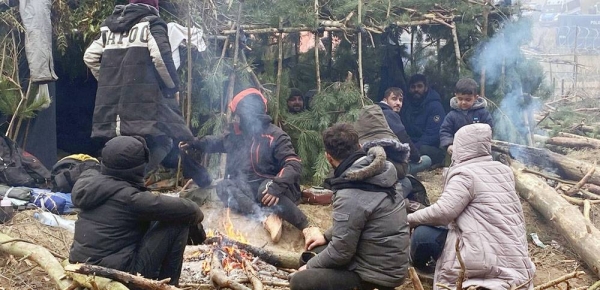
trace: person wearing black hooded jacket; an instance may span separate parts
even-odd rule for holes
[[[147,278],[161,280],[170,277],[170,285],[177,285],[182,267],[184,249],[190,237],[194,243],[203,243],[205,235],[200,223],[203,219],[203,213],[193,201],[176,197],[154,194],[144,188],[143,177],[149,154],[143,138],[139,137],[119,136],[108,141],[102,151],[101,173],[91,169],[84,172],[74,185],[72,193],[73,204],[81,210],[75,225],[75,234],[69,257],[69,263],[88,263],[140,275]]]

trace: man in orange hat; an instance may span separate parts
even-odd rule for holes
[[[266,114],[267,101],[260,91],[251,87],[238,93],[229,104],[234,120],[230,131],[221,136],[206,136],[188,143],[181,143],[181,150],[196,149],[204,153],[228,153],[227,159],[225,179],[217,185],[217,194],[226,206],[244,214],[252,216],[261,220],[269,232],[273,242],[278,242],[282,232],[282,218],[304,232],[305,238],[317,229],[308,225],[308,221],[305,214],[296,206],[301,198],[301,194],[299,185],[302,167],[301,161],[295,152],[289,136],[280,128],[271,123],[272,119]]]

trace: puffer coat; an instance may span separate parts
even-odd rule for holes
[[[532,278],[535,272],[535,267],[528,255],[528,250],[524,217],[520,201],[516,193],[514,175],[510,168],[491,159],[491,127],[487,124],[479,123],[465,126],[456,133],[454,140],[454,149],[451,166],[445,176],[444,190],[440,198],[434,205],[408,215],[408,221],[411,226],[421,225],[448,226],[449,230],[443,252],[437,261],[433,285],[440,283],[454,289],[460,270],[455,248],[457,242],[466,267],[464,288],[474,285],[496,290],[522,286],[518,289],[533,289]],[[441,289],[435,285],[433,289]]]

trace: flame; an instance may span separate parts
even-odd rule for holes
[[[236,230],[235,229],[231,220],[230,215],[230,208],[227,208],[226,215],[226,219],[227,220],[223,221],[223,226],[225,230],[225,234],[228,238],[244,243],[248,243],[247,239],[240,231]]]

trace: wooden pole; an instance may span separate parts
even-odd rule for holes
[[[358,36],[358,55],[359,77],[359,83],[361,95],[364,99],[364,82],[363,73],[362,52],[362,33],[359,29]],[[358,23],[359,28],[362,24],[362,0],[358,0],[358,17],[357,15]],[[364,107],[364,102],[361,97],[361,101],[363,101],[363,105]]]
[[[191,43],[192,35],[192,21],[191,8],[192,10],[191,4],[191,0],[188,0],[188,27],[187,32],[188,36],[187,43],[187,68],[188,72],[187,81],[187,96],[186,100],[187,104],[186,117],[186,123],[189,128],[191,122],[192,104],[192,88],[193,76],[192,69],[193,71],[192,54],[192,47]]]
[[[484,5],[483,16],[482,38],[481,39],[486,40],[488,36],[488,21],[490,9],[488,5]],[[485,65],[483,65],[481,69],[480,88],[480,95],[481,97],[485,97],[485,90],[486,70]],[[487,0],[483,2],[487,4]]]
[[[453,23],[451,27],[451,30],[453,38],[455,54],[456,57],[457,71],[460,76],[461,68],[461,58],[460,49],[459,45],[457,32],[456,23]]]
[[[276,87],[275,110],[273,113],[274,115],[274,123],[279,125],[279,103],[281,99],[281,85],[283,56],[283,33],[278,33],[278,58]],[[279,27],[282,28],[283,24],[283,18],[279,16]]]
[[[577,89],[578,75],[578,57],[577,53],[578,43],[578,38],[579,28],[580,27],[576,26],[573,55],[574,63],[573,71],[574,77],[573,91],[575,93]]]
[[[315,32],[314,39],[315,60],[316,76],[317,92],[320,93],[321,91],[321,78],[320,74],[319,53],[319,34],[317,30],[315,28],[314,34]],[[316,18],[315,22],[316,24],[316,28],[320,27],[319,26],[319,4],[318,0],[315,0],[314,3],[315,14]]]

